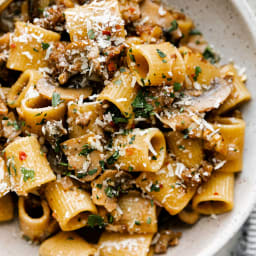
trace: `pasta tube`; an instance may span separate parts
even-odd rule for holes
[[[13,219],[14,217],[14,205],[11,194],[8,194],[0,198],[0,222],[9,221]]]
[[[145,45],[147,44],[135,45],[128,50],[127,60],[129,68],[133,71],[138,83],[142,86],[169,85],[176,83],[183,83],[185,79],[185,67],[184,62],[181,55],[175,46],[171,45],[170,43],[166,42],[167,43]]]
[[[83,96],[83,100],[84,99],[88,98],[91,94],[92,93],[92,89],[88,87],[82,88],[65,88],[57,86],[54,86],[48,83],[46,80],[42,79],[37,85],[37,90],[38,88],[39,93],[47,99],[51,100],[54,93],[60,95],[60,98],[66,102],[77,100],[82,96]]]
[[[61,232],[56,235],[43,242],[40,247],[39,251],[39,255],[42,256],[54,256],[58,255],[79,256],[94,256],[96,252],[96,250],[93,245],[92,245],[88,243],[82,238],[74,232]]]
[[[186,74],[192,83],[197,83],[198,86],[210,86],[211,82],[216,78],[220,78],[221,77],[220,70],[209,62],[204,60],[202,55],[199,53],[192,52],[192,51],[185,47],[180,48],[180,50],[183,56],[186,69]],[[196,85],[195,88],[197,88]]]
[[[113,79],[113,81],[105,86],[105,87],[98,97],[97,99],[100,100],[104,100],[113,103],[120,111],[124,117],[128,119],[127,121],[130,126],[133,122],[134,115],[133,110],[132,103],[136,97],[138,91],[138,87],[134,84],[137,82],[133,78],[133,77],[129,72],[125,71],[125,72],[120,73],[120,75]]]
[[[232,90],[230,95],[223,105],[219,108],[218,113],[219,114],[225,113],[245,102],[249,101],[251,99],[251,95],[244,83],[243,77],[239,76],[237,71],[233,64],[223,66],[220,70],[221,74],[221,76],[229,82],[232,86]]]
[[[19,197],[18,206],[19,222],[22,233],[32,241],[41,241],[54,232],[58,230],[58,225],[56,221],[51,218],[51,214],[49,206],[45,200],[41,201],[34,199]]]
[[[70,35],[71,41],[76,41],[92,39],[90,40],[101,38],[102,41],[104,41],[104,37],[102,37],[101,31],[99,31],[99,27],[103,27],[105,30],[110,32],[111,36],[120,39],[125,37],[124,23],[121,17],[117,0],[105,0],[107,1],[96,2],[94,1],[89,4],[72,8],[65,10],[66,23],[67,29]]]
[[[66,110],[66,105],[63,103],[61,103],[56,106],[52,106],[51,102],[48,100],[39,96],[35,98],[29,98],[22,100],[21,105],[18,112],[22,119],[25,120],[26,128],[31,132],[38,134],[42,134],[42,127],[47,121],[54,120],[62,120],[64,117]]]
[[[8,94],[7,100],[8,104],[8,106],[12,108],[16,108],[20,106],[21,102],[24,98],[33,98],[39,96],[39,94],[34,87],[37,84],[38,80],[42,78],[42,74],[38,71],[34,70],[26,70],[25,72],[21,74],[21,75],[17,81],[11,88]]]
[[[89,193],[81,189],[73,183],[70,188],[66,188],[59,182],[53,182],[48,184],[47,184],[46,188],[45,193],[46,198],[50,206],[53,211],[54,215],[60,226],[63,231],[70,231],[78,229],[85,226],[87,223],[88,217],[90,213],[97,213],[97,210],[90,197]],[[67,180],[72,183],[72,182],[68,177]]]
[[[172,153],[176,156],[178,160],[184,164],[189,168],[197,168],[202,162],[204,157],[203,150],[203,146],[202,141],[198,139],[193,139],[187,138],[185,137],[187,136],[180,132],[170,132],[166,134],[166,141],[170,151]]]
[[[136,180],[136,185],[140,188],[151,197],[160,205],[164,207],[171,215],[175,215],[183,210],[187,205],[194,195],[196,191],[196,187],[192,187],[184,188],[182,185],[181,180],[174,174],[180,172],[178,171],[181,167],[181,164],[169,160],[166,164],[161,170],[156,173],[151,173],[145,172],[140,175]]]
[[[202,185],[193,199],[192,204],[194,210],[199,213],[207,215],[224,213],[232,210],[234,202],[234,173],[229,173],[217,172],[213,173],[208,183]]]
[[[0,198],[1,198],[7,194],[10,191],[11,187],[10,177],[7,169],[6,166],[4,159],[1,156],[0,159]]]
[[[163,133],[159,129],[155,128],[150,128],[145,130],[135,129],[127,135],[120,135],[113,139],[113,144],[114,154],[118,155],[116,163],[116,166],[119,166],[121,169],[129,171],[136,171],[157,172],[162,166],[164,162],[166,154],[166,146],[165,139]],[[112,161],[106,160],[111,164]],[[112,159],[111,157],[108,159]]]
[[[14,34],[11,38],[11,46],[9,55],[7,63],[8,68],[20,71],[24,71],[28,69],[35,69],[44,68],[48,66],[47,56],[49,55],[52,43],[60,40],[60,34],[56,33],[28,23],[20,22],[16,22]]]
[[[217,117],[213,126],[217,131],[218,129],[224,140],[224,143],[227,149],[227,154],[223,156],[224,155],[217,154],[216,157],[221,160],[225,161],[224,166],[217,170],[219,171],[226,172],[238,172],[242,170],[243,166],[243,153],[244,143],[245,127],[245,123],[242,119],[227,117]]]
[[[117,229],[121,232],[127,231],[132,234],[135,233],[153,233],[157,232],[157,222],[156,207],[154,204],[152,207],[150,200],[141,197],[139,193],[135,192],[131,192],[126,195],[121,196],[119,200],[118,199],[118,204],[123,214],[119,220],[111,225],[114,229],[113,231]],[[109,230],[108,227],[109,226],[105,227]]]
[[[11,176],[10,177],[13,189],[18,195],[27,195],[31,191],[38,188],[42,185],[54,180],[56,178],[45,156],[41,152],[40,145],[35,136],[30,136],[17,139],[8,145],[5,149],[5,159],[7,162],[7,169]]]
[[[100,238],[99,242],[98,243],[98,254],[101,256],[147,256],[150,246],[153,235],[154,234],[124,234],[104,232]]]

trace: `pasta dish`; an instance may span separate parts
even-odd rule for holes
[[[39,245],[39,256],[93,256],[150,256],[167,252],[169,246],[177,246],[181,237],[180,226],[195,224],[204,215],[215,216],[232,210],[234,202],[235,175],[243,169],[243,153],[245,126],[239,106],[250,100],[250,94],[245,85],[247,76],[233,63],[220,64],[220,57],[184,12],[166,8],[158,1],[144,0],[0,0],[0,133],[1,137],[0,176],[0,222],[13,220],[17,208],[20,230],[23,238]]]

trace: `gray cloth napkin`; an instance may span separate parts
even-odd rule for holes
[[[237,245],[237,247],[234,253],[232,254],[235,256],[256,256],[256,205],[250,216],[243,227],[242,230],[241,236]]]

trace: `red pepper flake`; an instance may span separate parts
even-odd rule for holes
[[[112,121],[108,124],[110,124],[110,126],[115,127],[115,123]]]
[[[27,154],[25,152],[21,151],[20,153],[19,151],[19,159],[22,161],[26,159],[27,158]]]
[[[133,155],[134,151],[134,149],[132,148],[126,148],[126,155],[131,156],[129,155]]]
[[[13,43],[11,44],[10,45],[11,48],[16,48],[16,44]]]
[[[116,70],[116,64],[114,62],[110,62],[107,67],[108,67],[108,71],[111,72],[112,72]]]
[[[129,7],[129,11],[132,13],[136,12],[135,11],[135,8],[131,7],[130,9]]]
[[[111,32],[107,30],[103,30],[105,31],[102,31],[103,36],[104,35],[111,36]]]
[[[163,188],[163,184],[159,184],[159,187],[160,189]]]
[[[220,194],[218,192],[214,192],[215,197],[216,196]]]

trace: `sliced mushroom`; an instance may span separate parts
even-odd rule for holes
[[[187,104],[188,104],[187,107],[191,107],[193,110],[193,112],[197,112],[201,113],[211,111],[211,110],[219,108],[222,103],[227,99],[231,92],[231,87],[222,79],[215,79],[210,89],[209,90],[205,90],[200,96],[196,97],[192,96],[193,97],[189,97]]]
[[[39,80],[37,84],[37,88],[40,94],[47,98],[47,99],[51,99],[53,94],[54,93],[58,93],[60,96],[60,98],[66,101],[73,101],[79,99],[80,96],[83,96],[84,99],[88,98],[92,93],[92,89],[87,87],[85,88],[78,88],[80,89],[72,88],[64,88],[56,86],[55,84],[48,79],[44,78],[43,78]]]
[[[104,161],[104,154],[101,153],[103,150],[100,140],[100,136],[92,134],[88,134],[80,137],[71,139],[61,144],[63,150],[67,157],[69,165],[71,169],[75,170],[76,176],[79,180],[85,182],[94,180],[96,176],[100,174],[102,167],[101,161]]]

